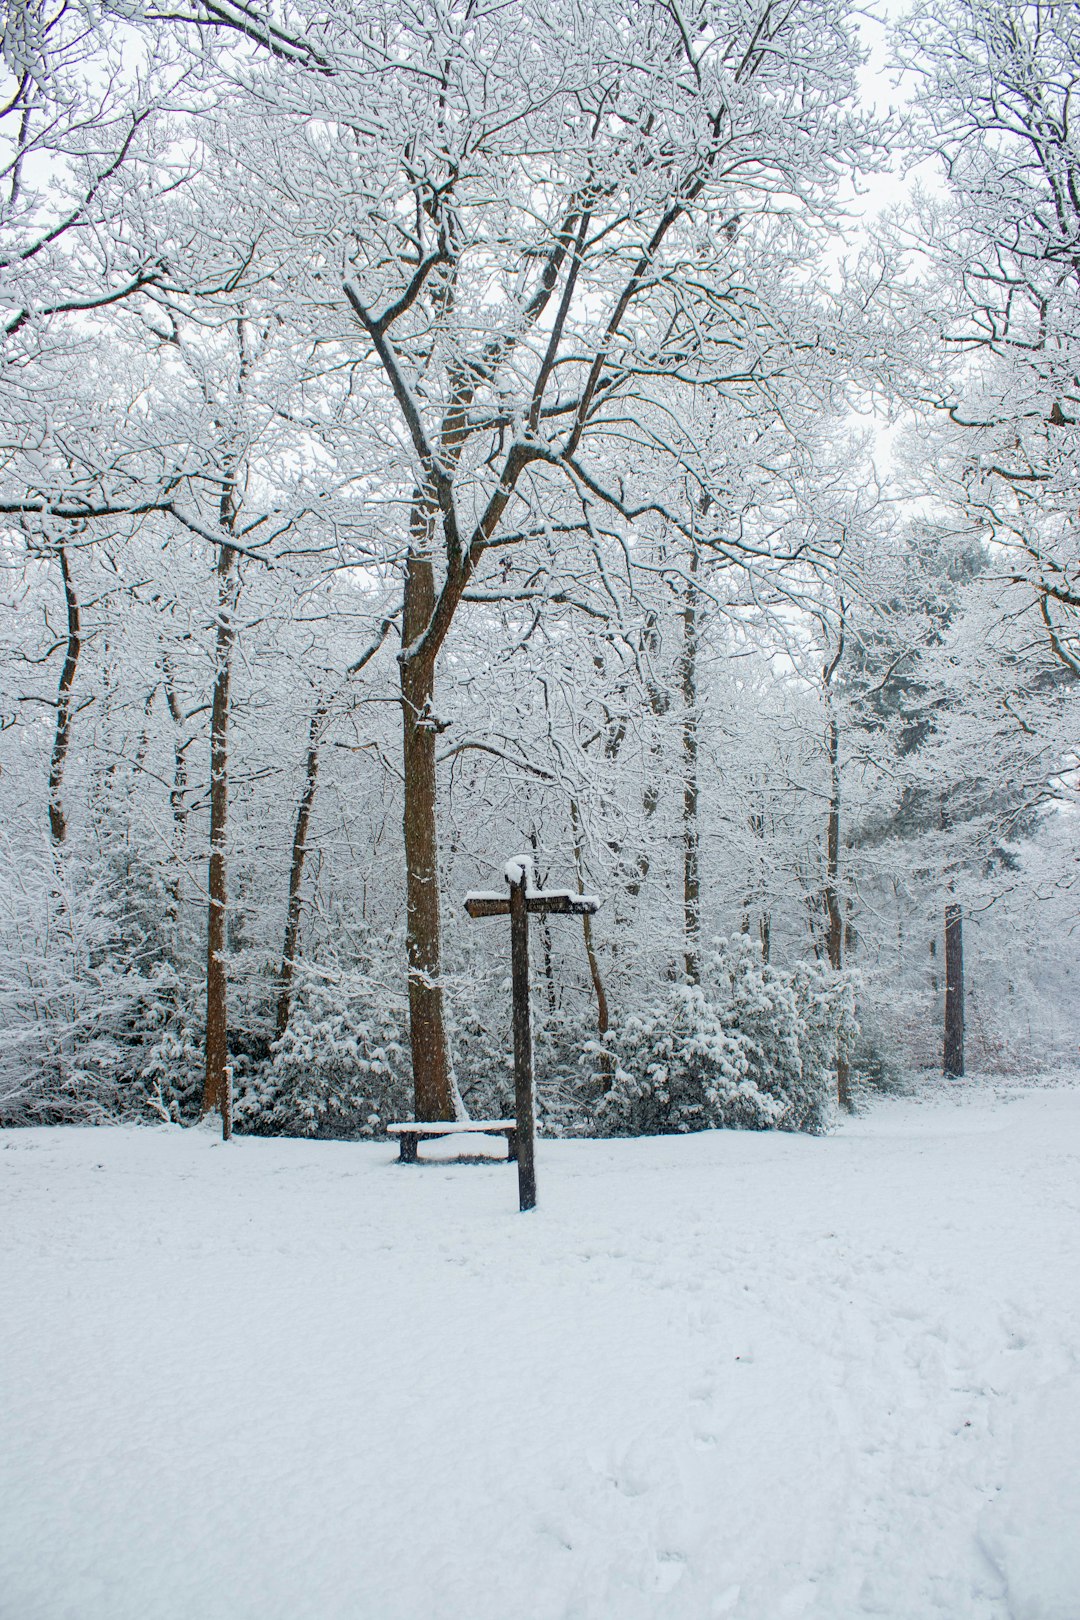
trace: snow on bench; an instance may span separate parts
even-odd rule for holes
[[[418,1163],[418,1143],[421,1138],[435,1138],[461,1133],[506,1135],[508,1147],[507,1160],[514,1161],[517,1157],[517,1121],[512,1119],[479,1121],[465,1120],[422,1122],[417,1121],[393,1123],[387,1126],[387,1135],[399,1138],[399,1162]]]

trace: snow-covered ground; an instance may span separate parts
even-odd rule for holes
[[[882,1101],[825,1139],[731,1133],[633,1141],[540,1143],[538,1211],[519,1216],[512,1166],[468,1163],[397,1167],[393,1147],[242,1139],[224,1146],[202,1131],[114,1129],[0,1132],[0,1615],[6,1620],[846,1620],[869,1614],[899,1620],[1080,1620],[1080,1089],[1065,1087]]]

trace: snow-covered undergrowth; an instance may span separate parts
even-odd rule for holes
[[[759,945],[746,936],[717,940],[705,958],[700,985],[666,984],[652,1004],[628,1019],[626,1029],[610,1043],[619,1060],[613,1080],[593,1112],[603,1134],[651,1134],[726,1126],[817,1131],[823,1128],[836,1086],[837,1051],[849,1052],[857,1027],[854,1014],[855,986],[849,975],[836,975],[820,964],[801,962],[783,970],[763,961]]]
[[[888,1100],[827,1136],[734,1132],[539,1145],[539,1210],[517,1215],[513,1170],[497,1162],[398,1167],[388,1145],[213,1137],[175,1128],[40,1129],[0,1133],[0,1614],[7,1620],[765,1620],[929,1620],[1078,1620],[1080,1598],[1080,1089],[1065,1087]]]

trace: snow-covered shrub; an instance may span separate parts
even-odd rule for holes
[[[148,1028],[149,1045],[144,1055],[140,1070],[147,1108],[154,1117],[178,1123],[189,1121],[197,1117],[201,1100],[204,1056],[202,1019],[186,1002],[186,987],[177,979],[159,1000]]]
[[[614,1134],[646,1134],[728,1127],[817,1131],[823,1130],[835,1090],[836,1052],[850,1041],[854,1028],[852,981],[815,963],[800,963],[785,971],[764,962],[755,943],[741,936],[731,941],[718,940],[705,961],[699,985],[669,985],[650,1006],[630,1016],[609,1049],[615,1061],[614,1078],[595,1108],[596,1127]]]
[[[297,968],[290,1022],[284,1035],[274,1046],[270,1062],[237,1079],[234,1113],[237,1129],[259,1134],[342,1137],[379,1135],[390,1120],[412,1116],[412,1104],[406,1043],[405,1004],[364,967],[301,963]]]
[[[0,1124],[91,1122],[147,1114],[147,1094],[142,1071],[156,1034],[166,1027],[176,988],[176,975],[108,859],[89,861],[51,849],[41,839],[10,864],[10,879],[0,894]]]

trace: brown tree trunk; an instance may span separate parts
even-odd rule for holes
[[[232,651],[235,638],[234,612],[237,592],[236,552],[224,544],[219,550],[217,569],[218,594],[215,645],[215,672],[211,713],[210,846],[208,882],[207,985],[204,1084],[201,1111],[203,1115],[215,1110],[221,1113],[224,1127],[228,1110],[227,1089],[227,971],[225,962],[227,891],[228,732]]]
[[[695,543],[691,550],[683,609],[683,642],[681,664],[682,700],[683,805],[682,810],[684,966],[687,984],[698,984],[700,971],[700,841],[698,817],[699,799],[699,728],[698,683],[699,610],[697,582],[698,551]]]
[[[945,906],[945,999],[943,1067],[945,1076],[960,1077],[964,1075],[964,1038],[965,1034],[963,932],[962,911],[960,905],[950,901]]]
[[[311,717],[303,788],[297,809],[290,863],[288,898],[276,1013],[276,1036],[279,1040],[288,1028],[302,904],[302,886],[309,824],[317,787],[321,735],[327,711],[326,702],[319,702]]]
[[[58,543],[57,550],[64,586],[67,634],[64,661],[59,679],[56,709],[57,716],[50,764],[48,808],[51,837],[55,845],[63,845],[67,836],[67,821],[62,794],[66,760],[70,745],[73,717],[73,689],[82,645],[80,608],[72,577],[66,547]]]
[[[434,713],[435,654],[401,659],[404,784],[404,845],[406,866],[408,987],[415,1118],[422,1121],[452,1120],[463,1113],[455,1082],[445,1024],[441,964],[441,921],[437,846],[436,745],[439,726]],[[402,632],[403,648],[408,649],[429,624],[435,603],[433,566],[429,557],[412,553],[407,564]]]

